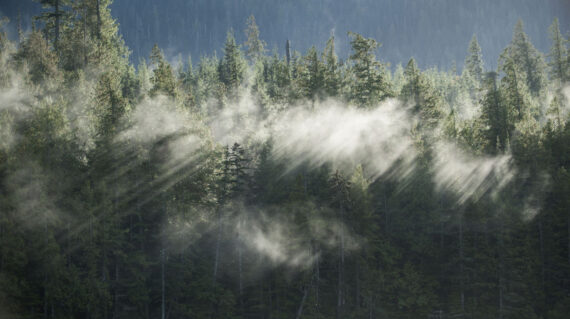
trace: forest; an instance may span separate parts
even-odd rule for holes
[[[544,319],[567,318],[570,308],[570,38],[555,17],[543,38],[551,45],[546,53],[534,47],[521,19],[512,27],[512,37],[496,58],[496,68],[485,67],[478,33],[469,37],[462,69],[420,68],[413,56],[392,67],[384,59],[382,42],[351,31],[348,53],[340,56],[334,34],[300,53],[287,41],[280,50],[271,51],[253,14],[239,28],[228,30],[221,52],[171,61],[158,44],[134,64],[110,7],[113,0],[37,0],[44,6],[28,32],[19,25],[16,38],[8,37],[9,18],[0,17],[0,318],[440,318],[513,318]]]

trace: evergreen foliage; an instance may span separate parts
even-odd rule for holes
[[[544,61],[518,22],[513,39],[499,58],[498,70],[485,72],[476,36],[470,41],[464,74],[457,76],[457,71],[421,70],[412,57],[404,68],[398,65],[393,76],[374,54],[380,43],[351,32],[352,53],[344,63],[337,55],[334,36],[329,38],[321,52],[314,46],[305,53],[291,52],[291,56],[267,55],[253,16],[247,21],[247,61],[232,32],[228,32],[222,58],[207,55],[174,70],[157,44],[135,70],[109,9],[110,0],[45,1],[44,25],[13,44],[0,26],[0,318],[516,318],[564,318],[568,315],[570,287],[570,139],[568,88],[568,53],[556,19],[549,30],[553,45],[549,56],[550,78],[546,77]],[[300,129],[303,138],[314,142],[307,154],[285,154],[282,131],[298,122],[319,113],[323,119]],[[357,131],[372,117],[383,112],[404,117],[403,139],[393,132]],[[311,135],[326,126],[332,112],[362,115],[354,126],[343,117],[325,135]],[[358,141],[402,154],[395,161],[358,149]],[[318,150],[330,140],[336,143],[324,153],[338,159],[350,151],[359,155],[346,161],[330,160]],[[456,177],[462,174],[470,180],[480,176],[480,186],[469,194],[470,183]],[[354,140],[335,134],[361,132]],[[389,167],[375,175],[376,165]],[[455,151],[441,152],[442,144]],[[407,163],[407,151],[414,157]]]

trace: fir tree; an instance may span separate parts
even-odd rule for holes
[[[373,39],[365,38],[359,34],[353,33],[349,33],[352,39],[351,44],[353,52],[350,56],[350,59],[353,63],[351,67],[352,76],[354,77],[354,83],[352,86],[351,99],[355,101],[359,106],[363,107],[370,106],[384,99],[393,95],[390,84],[387,80],[385,66],[376,60],[374,51],[381,45]]]
[[[483,72],[483,61],[480,47],[478,43],[475,35],[474,34],[469,44],[468,52],[468,56],[466,57],[464,65],[467,72],[476,79],[479,84],[482,80]]]
[[[261,58],[264,54],[266,50],[266,43],[259,38],[259,29],[255,21],[255,18],[252,14],[247,21],[247,27],[245,32],[247,39],[245,43],[247,49],[246,53],[250,61],[254,62]]]
[[[550,38],[552,41],[552,45],[548,56],[550,60],[548,64],[550,68],[550,72],[551,78],[563,83],[568,79],[568,69],[569,67],[565,58],[567,54],[567,51],[564,39],[560,32],[558,20],[559,19],[555,18],[552,24],[549,28]]]

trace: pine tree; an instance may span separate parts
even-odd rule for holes
[[[421,119],[419,125],[428,128],[434,128],[438,120],[442,117],[441,106],[440,107],[441,102],[439,97],[425,76],[418,68],[414,58],[411,58],[408,63],[404,71],[404,76],[406,81],[401,90],[400,96],[404,101],[413,104],[413,111],[419,114]]]
[[[509,131],[513,129],[512,122],[510,128],[507,119],[507,113],[502,101],[501,92],[498,87],[497,82],[497,74],[494,72],[490,72],[486,74],[486,78],[484,82],[484,88],[486,92],[481,101],[482,113],[482,119],[486,128],[487,126],[486,135],[487,141],[489,146],[487,151],[492,154],[498,151],[503,151],[506,146]]]
[[[509,62],[504,61],[510,58],[520,71],[524,72],[524,82],[527,86],[531,94],[537,97],[545,87],[545,70],[546,66],[544,62],[543,56],[532,44],[527,34],[524,32],[522,20],[519,20],[514,28],[513,38],[511,42],[501,55],[501,59],[504,64]]]
[[[551,78],[560,82],[563,83],[567,80],[569,75],[568,72],[569,67],[565,58],[567,54],[567,51],[564,39],[560,32],[558,18],[555,18],[552,24],[549,28],[550,37],[552,41],[552,45],[548,56],[550,60],[548,64],[550,68],[550,72]]]
[[[258,37],[260,33],[258,27],[255,21],[255,18],[252,14],[247,21],[247,27],[245,32],[247,39],[245,43],[247,49],[246,53],[249,59],[254,63],[263,56],[266,50],[266,43]]]
[[[338,95],[340,90],[341,78],[338,62],[338,58],[335,51],[335,37],[331,36],[327,42],[324,51],[322,55],[322,59],[324,63],[324,87],[327,95],[333,97]]]
[[[478,81],[476,82],[479,83],[482,81],[483,71],[483,61],[480,47],[478,43],[477,39],[474,34],[469,44],[468,55],[465,60],[465,70]]]
[[[522,65],[517,63],[512,52],[513,48],[507,47],[499,59],[499,70],[505,74],[501,79],[501,87],[508,112],[507,120],[511,126],[522,119],[530,110],[530,96],[529,89],[527,85],[527,75]]]
[[[170,64],[165,60],[161,51],[156,44],[155,44],[152,50],[150,58],[152,64],[151,64],[154,68],[152,80],[153,87],[149,91],[150,96],[155,96],[159,94],[163,94],[169,97],[173,98],[177,98],[176,82],[172,68]]]
[[[15,55],[15,59],[20,66],[26,65],[28,68],[28,74],[32,83],[41,84],[48,80],[54,80],[58,78],[60,74],[58,67],[58,59],[54,52],[50,50],[49,46],[39,31],[33,31]]]
[[[303,66],[301,76],[298,78],[303,96],[314,101],[317,98],[322,95],[325,84],[325,68],[322,62],[319,60],[318,53],[314,46],[309,49],[302,62]]]
[[[355,101],[359,106],[363,107],[370,106],[384,99],[393,95],[390,84],[387,80],[385,66],[381,63],[377,61],[373,52],[381,45],[373,39],[365,38],[359,34],[353,33],[348,34],[352,38],[351,43],[353,52],[350,56],[350,60],[353,62],[351,70],[354,81],[352,85],[351,99]]]
[[[245,63],[242,56],[241,51],[236,42],[232,31],[228,31],[224,49],[224,55],[220,64],[220,77],[221,81],[227,88],[228,97],[234,99],[238,97],[238,89],[244,79],[245,69]]]
[[[51,35],[53,40],[53,45],[56,53],[59,49],[58,43],[59,45],[60,34],[62,26],[62,20],[68,16],[67,12],[63,9],[70,4],[68,0],[35,0],[38,2],[45,8],[52,8],[54,12],[49,12],[43,13],[36,19],[43,20],[46,24],[47,30],[46,28],[47,33]]]

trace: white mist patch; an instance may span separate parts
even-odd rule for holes
[[[331,163],[341,167],[345,166],[354,167],[361,163],[373,178],[386,174],[390,175],[403,174],[402,170],[393,171],[395,163],[399,162],[405,171],[409,171],[413,165],[416,155],[410,135],[413,119],[402,104],[395,100],[390,100],[375,108],[367,110],[354,108],[331,101],[316,106],[313,111],[306,108],[295,108],[285,112],[272,121],[273,126],[272,135],[274,143],[274,156],[278,159],[284,159],[289,163],[289,168],[293,169],[305,163],[315,167],[327,163]]]
[[[561,114],[564,119],[568,119],[567,118],[570,113],[570,84],[568,85],[566,85],[562,90],[562,94],[564,95],[565,99],[566,100],[561,103],[562,105],[562,114]]]
[[[514,175],[510,156],[504,155],[493,157],[477,157],[471,156],[462,151],[452,144],[441,142],[436,145],[435,150],[435,155],[433,168],[434,180],[439,191],[445,190],[454,192],[458,196],[457,200],[459,204],[463,204],[469,199],[474,199],[476,200],[489,190],[497,191],[501,189],[511,180]]]
[[[249,139],[263,140],[271,138],[273,148],[272,153],[273,158],[287,164],[285,174],[303,165],[313,168],[328,164],[351,173],[357,165],[362,165],[368,178],[372,180],[382,176],[403,180],[414,170],[418,154],[414,144],[413,129],[418,120],[401,101],[390,99],[373,108],[367,109],[360,109],[335,100],[329,100],[310,105],[301,105],[279,111],[268,117],[260,117],[261,112],[249,96],[244,96],[240,101],[217,113],[210,121],[212,131],[217,140],[227,144],[236,141],[244,143]],[[506,185],[514,173],[511,168],[510,156],[484,157],[473,156],[461,151],[452,144],[440,140],[433,149],[434,161],[432,169],[434,173],[434,182],[439,190],[451,191],[459,197],[458,202],[463,203],[470,198],[478,198],[490,189],[499,190]],[[461,106],[465,117],[477,116],[478,111],[473,104]]]
[[[25,225],[33,229],[42,229],[55,223],[61,220],[62,215],[56,206],[52,195],[48,193],[49,185],[46,175],[39,166],[33,163],[28,163],[16,171],[7,178],[7,185],[16,201],[15,201],[18,219]]]
[[[342,244],[343,251],[347,254],[360,248],[360,243],[356,236],[342,223],[333,218],[325,218],[318,215],[310,217],[306,215],[309,232],[303,231],[288,215],[295,213],[288,211],[283,211],[277,214],[269,215],[265,212],[260,214],[252,214],[244,213],[232,220],[240,241],[249,251],[262,256],[269,260],[273,266],[286,266],[292,268],[301,268],[305,269],[311,267],[315,261],[323,251],[337,251]],[[312,215],[306,208],[294,208],[307,215]]]
[[[196,156],[196,153],[202,145],[202,139],[191,130],[195,129],[196,123],[187,112],[176,107],[173,102],[165,97],[159,97],[144,101],[138,105],[130,116],[130,126],[119,134],[117,140],[122,142],[131,141],[136,143],[149,144],[160,142],[163,144],[157,151],[164,153],[165,165],[170,168],[189,162]]]
[[[185,126],[185,116],[182,112],[178,111],[171,101],[164,97],[157,97],[157,98],[146,100],[137,105],[131,117],[132,125],[127,129],[119,134],[118,140],[132,140],[144,143],[153,142],[159,139],[182,131]]]
[[[294,268],[301,267],[305,268],[311,265],[316,257],[311,252],[311,248],[300,244],[290,233],[290,228],[279,223],[271,222],[263,226],[256,222],[252,221],[242,221],[238,223],[238,232],[240,240],[244,243],[247,248],[267,258],[275,265],[280,265],[284,264]]]
[[[246,91],[239,99],[238,102],[230,104],[221,109],[215,109],[215,107],[210,107],[210,109],[214,109],[209,116],[208,126],[209,126],[214,139],[223,145],[231,145],[236,142],[243,143],[249,138],[256,137],[266,137],[265,133],[267,124],[267,119],[262,118],[262,110],[255,102],[250,92]]]
[[[9,150],[16,142],[18,137],[15,131],[15,124],[30,114],[31,106],[33,104],[33,100],[28,91],[25,90],[19,81],[13,81],[12,85],[7,88],[0,89],[0,149]]]

